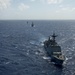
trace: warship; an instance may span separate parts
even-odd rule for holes
[[[34,23],[32,22],[31,26],[34,27]]]
[[[65,59],[65,57],[66,56],[62,55],[61,48],[57,43],[55,37],[56,39],[57,35],[56,36],[54,32],[52,36],[51,34],[51,39],[49,35],[49,39],[44,41],[44,46],[45,50],[47,53],[47,55],[51,57],[51,62],[55,62],[53,63],[57,65],[62,65]]]

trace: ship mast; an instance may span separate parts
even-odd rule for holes
[[[55,41],[55,39],[57,36],[57,34],[56,36],[54,32],[52,36],[53,41]]]

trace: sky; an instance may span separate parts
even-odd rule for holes
[[[0,0],[0,20],[75,20],[75,0]]]

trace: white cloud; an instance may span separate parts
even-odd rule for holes
[[[62,6],[64,5],[59,5],[60,8],[64,7]]]
[[[72,11],[75,11],[75,8],[72,8]]]
[[[43,3],[53,4],[62,3],[64,1],[62,0],[31,0],[32,2],[37,1],[39,1]]]
[[[45,4],[46,2],[46,0],[41,0],[39,1]]]
[[[6,9],[10,6],[11,2],[11,0],[0,0],[0,9]]]
[[[31,0],[33,2],[36,0]]]
[[[47,0],[47,3],[50,4],[55,4],[60,3],[64,0]]]
[[[60,12],[65,13],[70,13],[75,12],[75,7],[62,7],[62,8],[56,11],[56,13],[62,13]]]
[[[21,3],[18,7],[21,11],[25,10],[31,7],[27,5],[26,5],[23,3]]]

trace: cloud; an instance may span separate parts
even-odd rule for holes
[[[71,11],[75,11],[75,7],[71,9],[73,10]]]
[[[60,3],[64,0],[47,0],[47,3],[50,4],[55,4]]]
[[[75,12],[75,7],[63,7],[58,10],[56,10],[56,13],[62,13],[60,12],[65,13],[70,13]]]
[[[17,7],[20,8],[18,9],[22,11],[27,9],[31,7],[30,6],[26,5],[23,3],[22,3]]]
[[[32,2],[37,1],[39,1],[43,3],[54,4],[62,3],[64,1],[62,0],[31,0]]]
[[[31,0],[33,2],[36,0]]]
[[[62,6],[64,5],[59,5],[60,8],[64,7]]]
[[[11,0],[0,0],[0,9],[7,9],[11,4]]]

